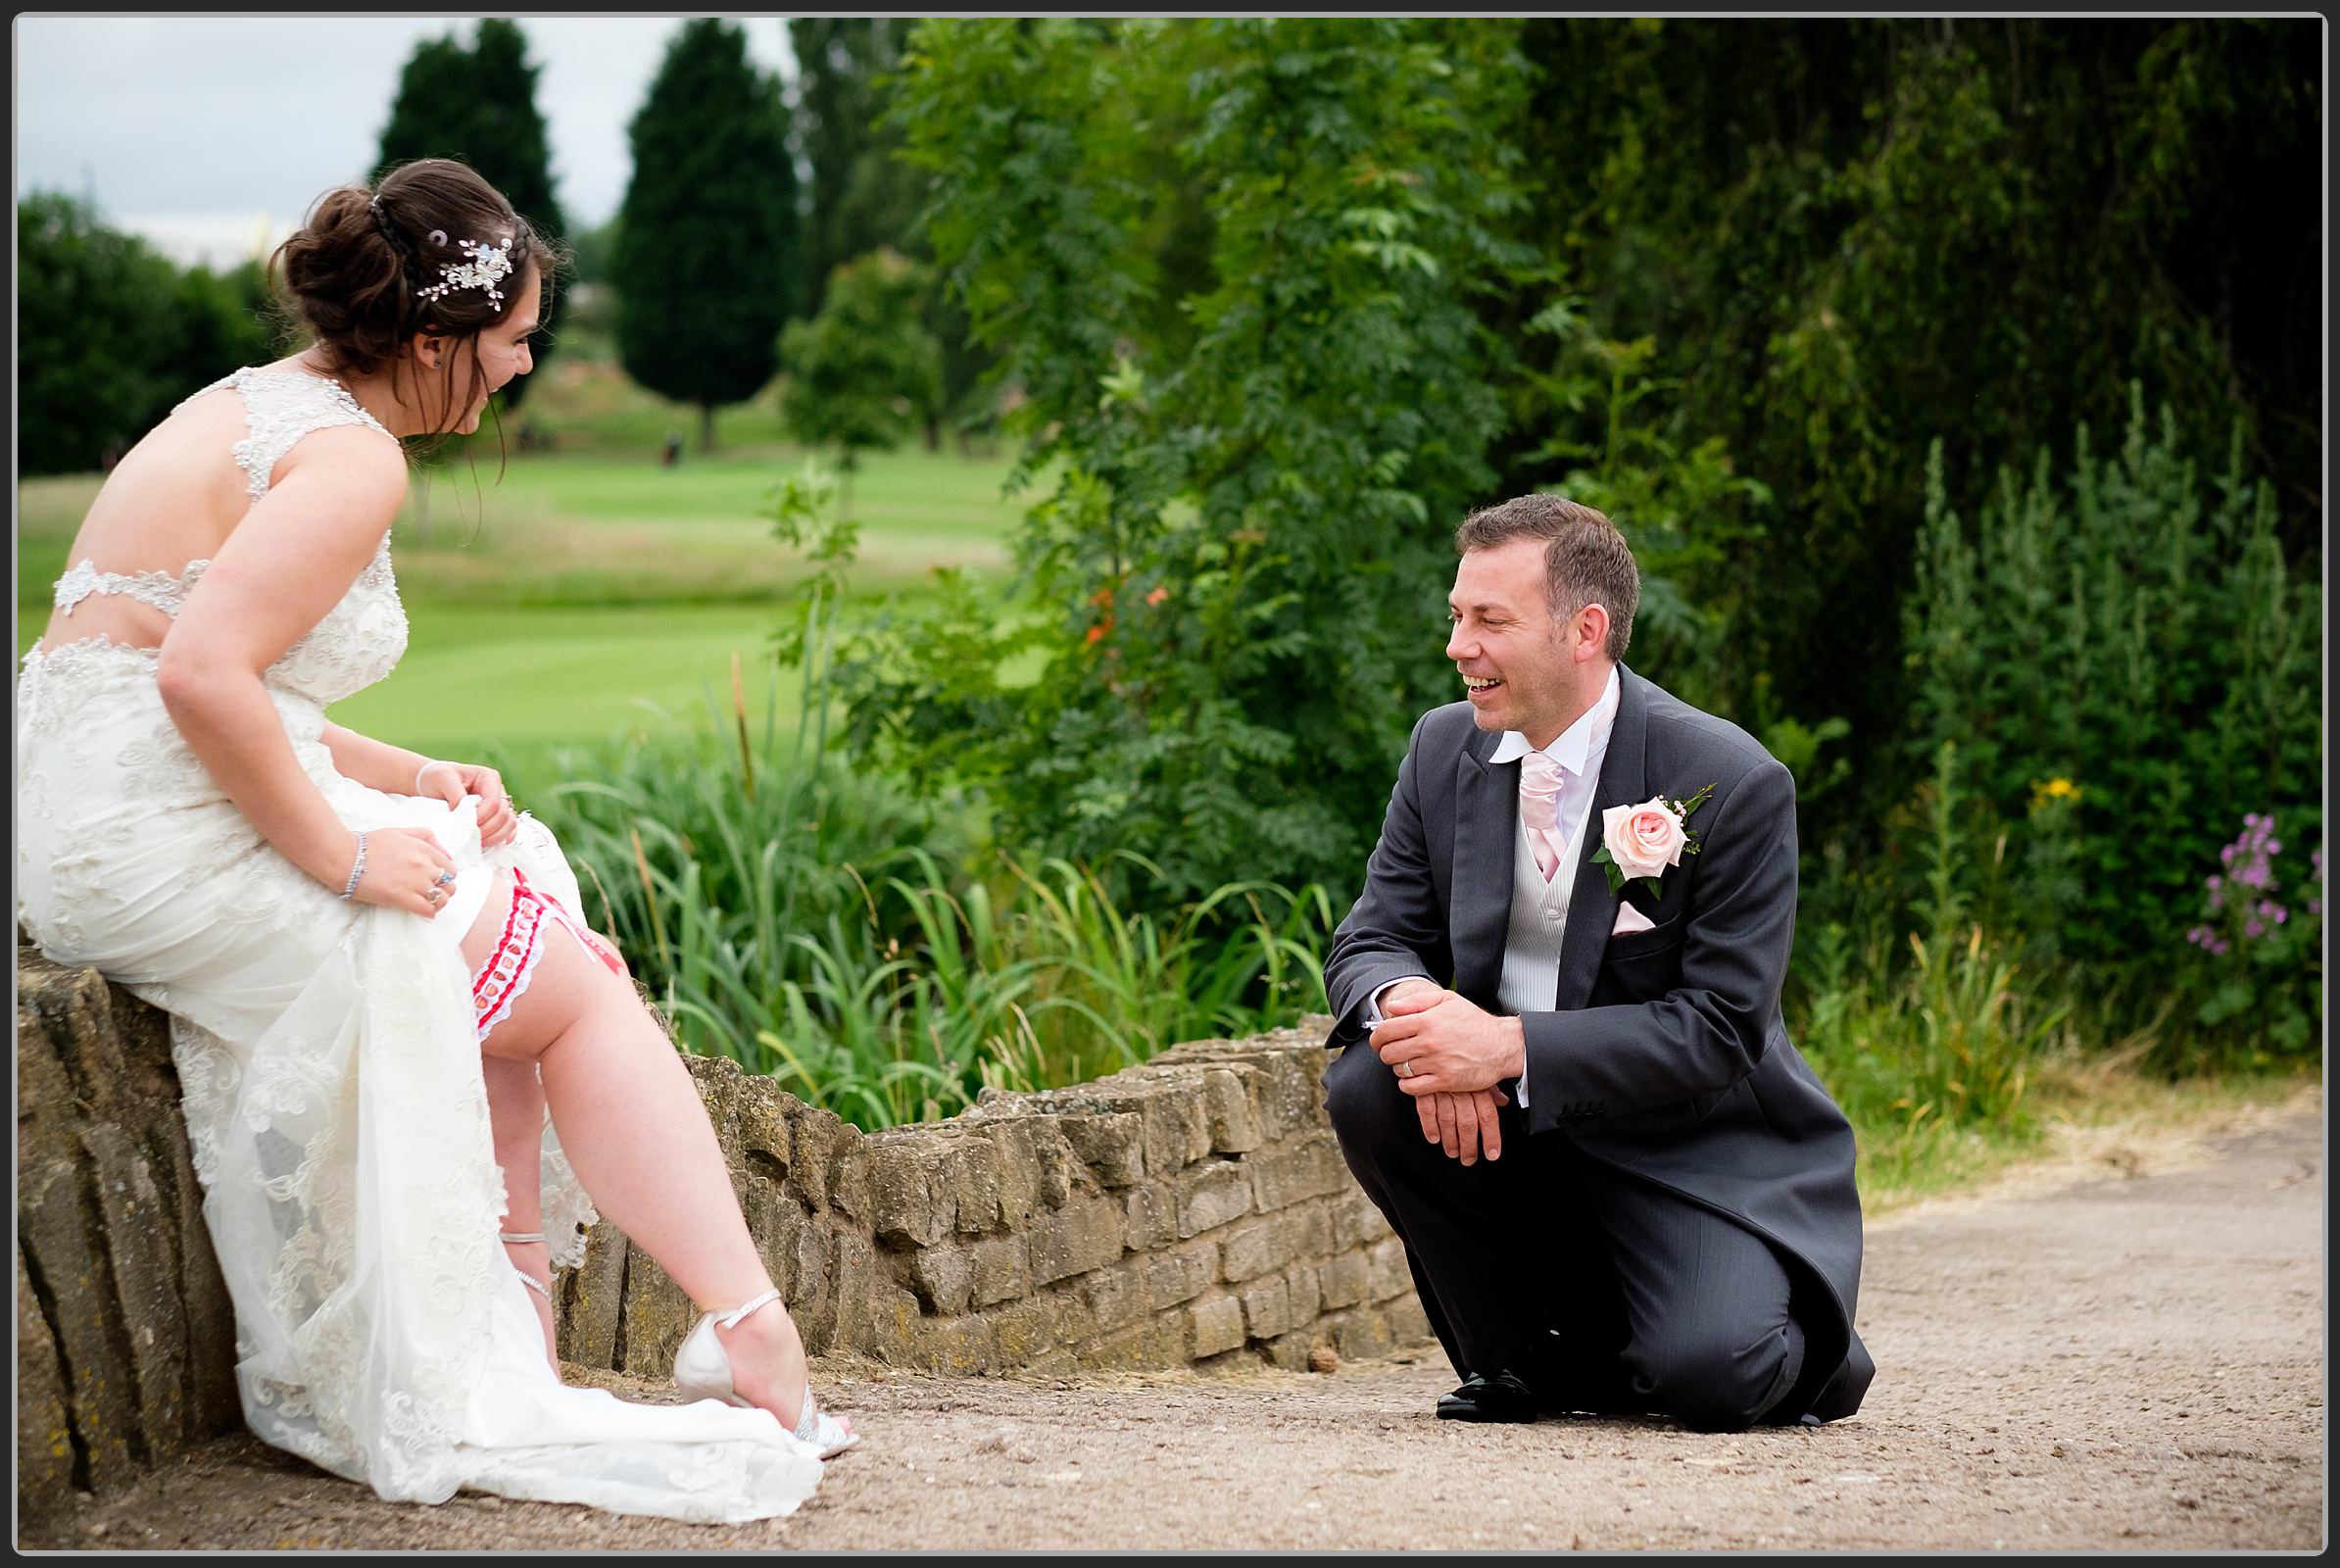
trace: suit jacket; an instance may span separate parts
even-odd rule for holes
[[[1779,1004],[1793,937],[1799,861],[1792,777],[1743,729],[1687,706],[1621,665],[1621,698],[1584,840],[1578,847],[1552,1010],[1524,1012],[1531,1133],[1565,1135],[1603,1163],[1673,1190],[1761,1236],[1788,1257],[1807,1336],[1806,1381],[1826,1380],[1850,1347],[1862,1243],[1850,1125],[1785,1035]],[[1433,710],[1416,724],[1358,900],[1338,930],[1323,972],[1338,1048],[1364,1041],[1363,1004],[1382,985],[1406,974],[1451,976],[1451,988],[1490,1012],[1498,1011],[1517,830],[1518,763],[1487,763],[1501,736],[1478,728],[1468,702]],[[1622,894],[1654,922],[1651,930],[1611,938],[1620,898],[1592,858],[1607,807],[1689,798],[1711,783],[1715,791],[1687,821],[1700,846],[1662,875],[1658,894],[1631,882]]]

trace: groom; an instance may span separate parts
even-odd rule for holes
[[[1464,1384],[1438,1403],[1440,1418],[1524,1422],[1549,1410],[1662,1413],[1702,1431],[1834,1420],[1856,1411],[1876,1369],[1852,1328],[1862,1242],[1850,1126],[1784,1034],[1779,1003],[1793,935],[1798,855],[1791,775],[1747,733],[1676,699],[1622,666],[1638,594],[1638,570],[1623,535],[1598,511],[1532,494],[1472,514],[1460,526],[1447,653],[1464,680],[1467,701],[1433,710],[1416,724],[1359,899],[1338,931],[1323,976],[1336,1021],[1326,1102],[1348,1166],[1403,1241],[1424,1309]]]

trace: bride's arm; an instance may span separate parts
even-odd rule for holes
[[[186,743],[229,799],[275,848],[304,872],[338,893],[347,885],[359,843],[300,766],[261,674],[330,611],[370,561],[403,497],[407,478],[403,455],[371,431],[348,427],[319,431],[303,440],[268,492],[235,527],[192,591],[162,645],[156,672],[161,699]],[[425,877],[408,889],[374,873],[417,859],[423,848],[378,844],[369,855],[365,902],[392,903],[427,913]]]
[[[331,754],[336,770],[348,778],[383,793],[414,794],[417,770],[434,759],[390,744],[330,722],[325,724],[320,739]]]

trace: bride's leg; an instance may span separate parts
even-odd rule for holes
[[[541,1168],[543,1127],[547,1113],[545,1095],[534,1062],[483,1054],[482,1069],[490,1115],[495,1159],[503,1172],[508,1205],[499,1226],[504,1234],[529,1234],[542,1232]],[[520,1273],[547,1287],[547,1294],[529,1293],[544,1333],[547,1356],[557,1377],[560,1371],[554,1315],[549,1295],[551,1272],[549,1242],[506,1243],[506,1250]]]
[[[541,950],[527,987],[482,1044],[489,1055],[536,1064],[564,1153],[600,1212],[651,1255],[703,1309],[727,1310],[770,1289],[770,1281],[732,1191],[729,1170],[696,1089],[674,1047],[647,1012],[632,987],[549,919],[538,934]],[[736,1391],[794,1429],[806,1392],[807,1363],[800,1335],[790,1315],[767,1308],[717,1334],[731,1360]],[[475,969],[493,956],[505,927],[507,898],[497,896],[465,938],[463,953]]]

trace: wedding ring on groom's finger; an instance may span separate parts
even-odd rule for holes
[[[1400,1077],[1409,1077],[1413,1075],[1412,1059],[1408,1058],[1399,1063],[1398,1072]]]

